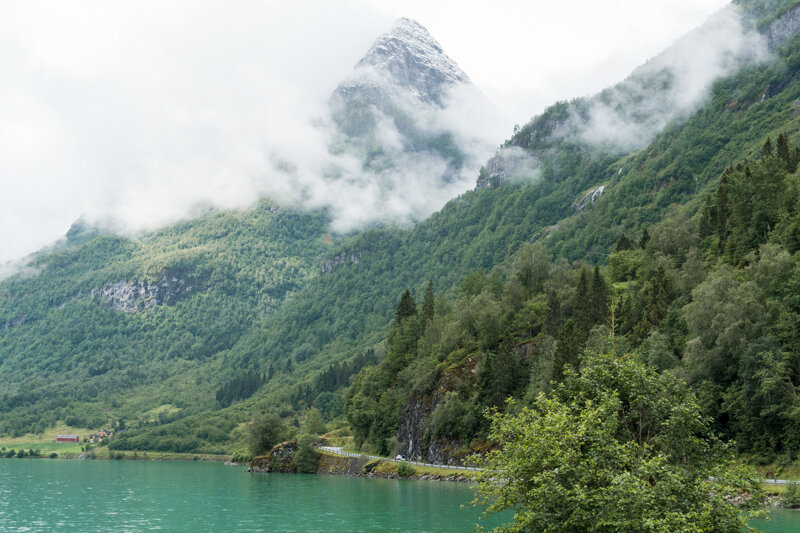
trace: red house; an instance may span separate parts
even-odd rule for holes
[[[77,435],[58,435],[56,439],[57,442],[80,442],[80,437]]]

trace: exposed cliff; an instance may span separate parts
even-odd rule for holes
[[[346,263],[357,265],[359,262],[362,254],[360,249],[356,248],[351,250],[342,250],[324,262],[321,267],[321,274],[323,275],[331,273],[339,266]]]
[[[297,441],[288,441],[274,446],[268,455],[254,457],[247,472],[262,473],[268,473],[272,472],[285,473],[293,473],[297,471],[294,462],[294,455],[298,447]]]
[[[601,185],[597,187],[590,190],[583,195],[577,200],[573,203],[572,207],[574,213],[580,213],[584,211],[589,204],[594,202],[603,194],[605,189],[605,185]]]
[[[119,281],[107,284],[90,292],[90,298],[118,312],[129,313],[140,312],[161,305],[174,305],[200,288],[198,283],[190,281],[176,273],[164,275],[158,282],[140,281]]]
[[[470,447],[471,443],[437,435],[433,420],[436,409],[446,403],[448,393],[454,390],[460,381],[473,379],[477,359],[472,355],[468,355],[458,364],[441,373],[436,386],[428,396],[416,390],[412,392],[403,407],[397,437],[400,447],[400,454],[411,460],[436,464],[456,466],[464,466],[464,460],[476,450]]]

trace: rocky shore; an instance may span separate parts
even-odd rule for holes
[[[465,482],[470,481],[469,476],[461,472],[446,473],[431,472],[421,468],[409,466],[406,470],[401,465],[405,464],[389,460],[373,459],[368,459],[361,457],[348,457],[325,452],[319,452],[316,474],[323,475],[347,475],[355,477],[392,479],[411,479],[431,481],[444,481]],[[292,457],[297,449],[297,441],[289,441],[277,445],[267,454],[253,458],[246,472],[254,473],[297,473]]]

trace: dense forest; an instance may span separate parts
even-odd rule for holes
[[[465,276],[454,299],[439,298],[435,305],[431,283],[419,309],[408,292],[402,294],[387,342],[387,356],[377,365],[362,369],[345,396],[345,411],[357,443],[387,454],[405,450],[396,438],[404,405],[415,396],[426,398],[435,406],[426,422],[425,438],[447,442],[453,453],[480,451],[488,428],[486,408],[503,408],[507,397],[516,396],[524,405],[562,380],[566,366],[579,367],[585,353],[631,354],[663,372],[670,372],[686,380],[697,393],[706,412],[713,415],[720,433],[736,440],[741,451],[768,461],[796,459],[798,450],[796,381],[800,378],[800,298],[800,175],[796,171],[800,152],[781,134],[775,144],[767,138],[761,156],[726,167],[715,191],[708,196],[699,215],[692,219],[668,218],[635,236],[621,235],[603,267],[555,261],[541,242],[524,245],[511,265],[486,273],[480,269]]]
[[[410,228],[374,227],[345,237],[328,234],[326,215],[279,208],[266,201],[248,210],[207,214],[135,239],[76,224],[62,244],[37,254],[27,268],[0,283],[0,434],[40,433],[60,421],[79,429],[123,424],[128,431],[111,442],[114,448],[229,453],[245,446],[247,423],[267,412],[296,427],[313,406],[331,427],[348,426],[362,449],[387,453],[404,449],[400,435],[414,434],[423,445],[404,453],[423,456],[434,451],[452,462],[487,445],[486,407],[502,407],[508,395],[525,404],[563,379],[565,364],[578,368],[588,352],[628,354],[688,382],[721,434],[735,439],[741,451],[760,461],[793,461],[797,454],[796,403],[800,273],[800,184],[797,171],[800,117],[800,41],[795,37],[775,46],[769,59],[750,62],[714,83],[704,104],[689,116],[676,119],[643,148],[631,151],[547,135],[570,108],[586,107],[582,100],[558,103],[516,131],[506,144],[536,155],[540,167],[526,179],[502,180],[460,195],[435,214]],[[797,7],[797,1],[739,2],[762,31]],[[603,195],[579,207],[580,198],[604,185]]]

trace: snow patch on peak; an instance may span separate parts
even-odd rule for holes
[[[447,91],[455,85],[470,84],[469,76],[449,57],[445,54],[441,46],[419,22],[407,18],[402,18],[397,20],[389,31],[378,38],[366,54],[356,65],[356,70],[349,84],[357,85],[364,82],[368,85],[374,85],[376,76],[385,78],[390,84],[407,90],[424,102],[443,105]]]

